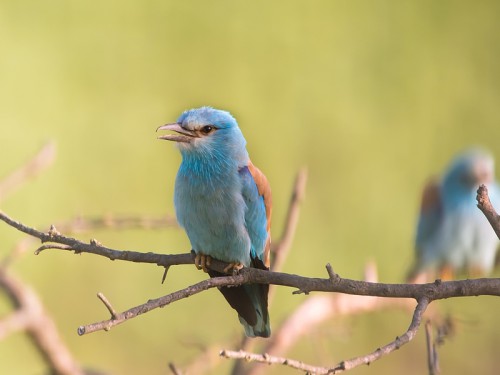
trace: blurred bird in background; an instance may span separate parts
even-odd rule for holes
[[[236,121],[230,113],[209,107],[202,107],[185,111],[175,123],[162,126],[157,129],[176,132],[158,138],[175,142],[182,155],[182,161],[176,177],[174,199],[175,208],[178,222],[185,230],[189,238],[192,248],[196,254],[195,263],[198,269],[202,269],[212,277],[223,275],[209,268],[212,257],[230,264],[226,271],[243,267],[252,267],[269,270],[271,203],[271,191],[267,180],[263,173],[251,163],[245,146],[246,142]],[[270,327],[267,302],[268,296],[268,285],[260,284],[248,284],[236,287],[222,287],[220,290],[228,302],[238,313],[240,321],[249,337],[270,337]]]
[[[423,192],[415,242],[416,254],[416,260],[408,275],[408,282],[423,282],[430,281],[434,276],[446,280],[453,279],[458,274],[464,273],[471,277],[483,276],[491,272],[495,264],[495,258],[499,242],[497,237],[484,215],[477,207],[476,192],[480,184],[487,185],[492,203],[497,206],[500,202],[500,188],[494,180],[494,161],[491,155],[484,150],[476,148],[468,150],[456,156],[449,166],[440,180],[432,179],[426,185]]]

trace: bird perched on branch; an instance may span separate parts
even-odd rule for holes
[[[491,155],[482,149],[470,149],[458,155],[452,162],[445,172],[441,180],[431,179],[426,185],[422,196],[420,214],[417,229],[415,245],[416,249],[416,259],[414,265],[409,274],[408,280],[413,282],[426,280],[422,280],[426,272],[433,271],[438,273],[438,277],[444,280],[451,279],[458,273],[464,272],[470,276],[476,277],[485,275],[492,271],[499,242],[497,237],[487,220],[477,207],[476,192],[480,184],[487,185],[493,205],[500,203],[500,188],[494,180],[494,161]]]
[[[175,132],[158,138],[175,142],[182,155],[182,161],[176,177],[174,199],[175,208],[178,222],[185,230],[196,255],[195,264],[198,269],[202,269],[212,277],[223,275],[210,269],[210,261],[214,258],[231,264],[224,271],[237,270],[243,267],[252,267],[269,270],[271,203],[271,191],[266,176],[250,161],[246,146],[246,141],[234,117],[228,112],[208,107],[203,107],[184,111],[175,123],[162,126],[157,129]],[[236,287],[221,287],[220,290],[228,302],[238,313],[240,322],[244,326],[246,335],[252,337],[270,337],[270,326],[267,306],[268,284],[247,284]]]

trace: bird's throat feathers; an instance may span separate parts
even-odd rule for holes
[[[197,139],[188,144],[183,143],[177,144],[182,155],[182,162],[180,168],[179,173],[184,174],[184,173],[203,180],[212,180],[223,179],[232,174],[237,175],[239,169],[247,165],[249,161],[249,155],[245,148],[246,142],[239,128],[233,128],[229,129],[219,129],[213,137],[202,139]]]

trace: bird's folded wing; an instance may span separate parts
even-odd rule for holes
[[[440,223],[442,219],[442,207],[439,182],[434,179],[430,179],[427,183],[423,190],[420,209],[420,213],[417,230],[416,239],[416,247],[417,253],[423,249],[427,241],[431,241],[434,235],[439,228]]]
[[[242,192],[247,208],[245,215],[246,226],[251,240],[252,245],[251,256],[253,259],[258,258],[268,269],[270,264],[270,245],[271,241],[270,228],[272,209],[272,203],[271,190],[268,182],[264,174],[249,161],[249,165],[240,169],[239,173],[242,180]]]

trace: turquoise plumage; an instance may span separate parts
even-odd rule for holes
[[[460,273],[465,273],[471,276],[481,276],[489,274],[493,269],[499,241],[487,220],[477,207],[476,192],[480,184],[486,184],[488,188],[493,205],[499,208],[500,200],[500,189],[494,178],[494,161],[491,155],[483,150],[475,148],[466,151],[458,155],[452,162],[445,172],[441,180],[432,180],[427,184],[422,197],[421,211],[418,223],[415,243],[416,251],[416,261],[409,275],[409,281],[419,281],[425,273],[431,272],[444,279],[450,279]]]
[[[232,267],[238,268],[242,266],[268,269],[269,265],[271,206],[271,192],[266,177],[251,163],[246,147],[246,142],[234,117],[228,112],[208,107],[186,110],[178,119],[176,123],[162,126],[158,130],[169,130],[176,133],[158,137],[166,140],[175,141],[182,155],[182,161],[176,177],[174,199],[176,213],[179,224],[185,229],[193,249],[197,255],[196,264],[208,272],[213,277],[222,275],[209,269],[210,257],[230,263]],[[229,288],[219,288],[230,304],[238,313],[246,334],[251,337],[258,336],[267,337],[271,334],[267,307],[268,285],[251,284]]]

